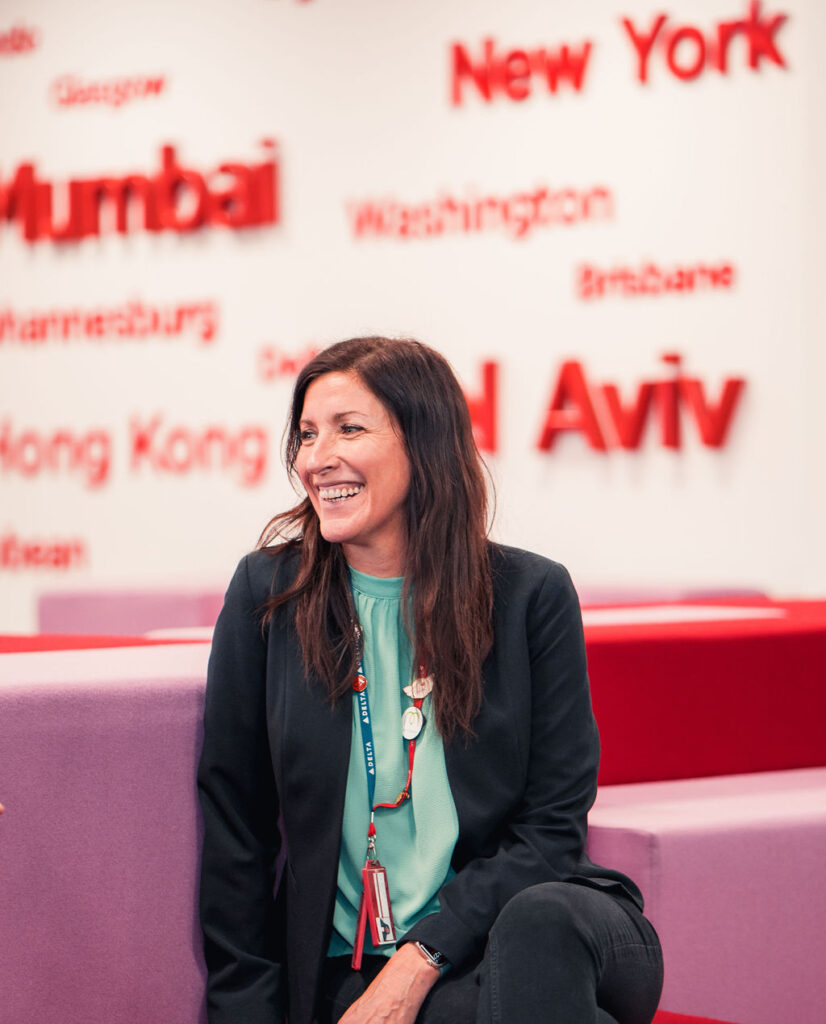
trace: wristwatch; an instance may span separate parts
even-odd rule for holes
[[[418,950],[431,966],[438,970],[448,965],[449,961],[445,955],[431,947],[416,940],[415,945]]]

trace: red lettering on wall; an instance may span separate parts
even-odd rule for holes
[[[297,353],[286,352],[273,345],[265,345],[259,349],[257,360],[258,375],[263,380],[267,381],[279,378],[295,378],[305,364],[317,355],[320,349],[312,345]]]
[[[0,220],[18,220],[24,240],[32,243],[44,238],[60,241],[73,241],[102,234],[102,222],[108,214],[108,225],[122,235],[134,230],[187,232],[209,225],[219,224],[235,229],[276,223],[279,217],[278,196],[278,164],[274,141],[264,140],[265,159],[257,164],[223,163],[214,171],[206,175],[182,166],[173,145],[162,146],[160,171],[152,177],[140,174],[70,180],[64,189],[63,220],[52,209],[56,185],[39,180],[33,163],[21,163],[10,182],[0,182]]]
[[[268,430],[264,426],[248,425],[234,430],[226,426],[214,424],[201,428],[165,424],[162,415],[158,414],[148,419],[133,415],[130,422],[130,469],[134,472],[148,470],[160,475],[180,476],[198,472],[219,471],[235,475],[241,486],[255,486],[264,480],[268,468],[269,440]]]
[[[25,53],[35,49],[39,41],[39,33],[33,28],[18,25],[0,33],[0,56],[10,56]]]
[[[571,431],[582,433],[592,448],[603,452],[607,447],[590,394],[584,370],[581,363],[577,361],[569,361],[562,364],[538,443],[539,450],[551,450],[559,433]]]
[[[60,347],[79,342],[86,342],[98,347],[102,344],[125,344],[145,342],[150,338],[168,340],[190,337],[205,346],[214,341],[218,329],[219,311],[217,303],[207,300],[165,305],[157,305],[136,299],[115,306],[83,308],[75,307],[20,311],[10,307],[0,307],[0,347],[18,346],[30,349],[46,346]]]
[[[46,570],[50,569],[65,570],[80,568],[88,562],[88,548],[85,540],[78,538],[59,538],[23,539],[10,530],[0,536],[0,570],[15,571],[31,569]]]
[[[347,204],[354,238],[387,237],[406,241],[438,238],[445,235],[502,232],[514,239],[522,239],[538,228],[567,227],[586,221],[611,219],[614,214],[614,197],[608,186],[595,186],[583,188],[565,187],[554,189],[547,186],[503,195],[488,194],[463,197],[447,194],[423,202],[405,203],[391,199],[373,200],[367,199]]]
[[[689,294],[702,291],[732,290],[737,273],[732,262],[679,264],[664,267],[651,261],[638,266],[618,265],[605,269],[589,263],[580,264],[576,269],[576,289],[579,299],[590,300],[613,296],[625,297],[656,296],[670,294]]]
[[[775,39],[779,30],[788,19],[787,14],[761,15],[760,0],[750,0],[746,14],[743,18],[718,22],[706,31],[689,24],[673,27],[668,24],[668,14],[659,13],[647,28],[638,28],[630,18],[624,17],[620,19],[634,50],[636,61],[636,76],[641,83],[648,83],[652,55],[657,42],[661,60],[673,76],[684,81],[694,80],[706,70],[713,69],[723,74],[729,74],[731,43],[740,36],[746,42],[745,61],[750,70],[758,70],[763,59],[783,68],[788,67]]]
[[[737,378],[725,380],[719,400],[716,404],[707,400],[704,391],[704,386],[699,379],[685,378],[680,380],[680,394],[693,413],[703,442],[706,446],[719,447],[724,445],[732,421],[735,408],[746,382]]]
[[[565,432],[581,433],[591,448],[598,451],[620,448],[635,449],[640,447],[646,425],[655,415],[659,428],[659,442],[664,447],[677,450],[682,447],[682,419],[694,420],[702,445],[718,449],[726,443],[746,381],[738,377],[726,378],[716,402],[707,396],[706,387],[699,378],[685,376],[682,371],[682,356],[670,353],[661,358],[672,371],[667,378],[640,382],[631,400],[623,401],[619,387],[611,383],[597,384],[589,382],[584,366],[577,360],[566,361],[560,367],[537,446],[542,451],[552,450],[559,434]]]
[[[469,411],[477,447],[484,452],[495,453],[498,448],[498,380],[499,364],[494,361],[484,361],[482,365],[482,388],[481,393],[471,396],[464,392]]]
[[[568,85],[577,93],[583,88],[592,46],[588,39],[577,46],[562,44],[556,49],[537,48],[532,50],[518,49],[497,52],[495,39],[489,37],[483,40],[481,53],[475,61],[462,43],[454,43],[451,48],[451,103],[458,106],[464,101],[463,86],[472,84],[485,102],[491,102],[498,94],[514,101],[522,101],[529,98],[535,78],[543,82],[548,93],[555,94],[561,85]]]
[[[642,382],[639,386],[635,397],[631,403],[623,403],[618,386],[608,383],[601,385],[602,395],[620,446],[627,449],[635,449],[639,446],[654,394],[654,384]]]
[[[667,365],[675,367],[675,377],[671,379],[661,380],[654,383],[657,399],[656,404],[660,422],[660,439],[663,447],[675,449],[680,448],[679,389],[679,376],[681,361],[679,354],[668,353],[661,358]]]
[[[164,75],[151,76],[139,75],[100,81],[84,81],[73,75],[62,75],[53,82],[50,89],[55,103],[61,108],[99,104],[117,108],[128,102],[160,95],[166,87],[166,79]]]
[[[0,473],[17,474],[24,478],[34,478],[42,475],[64,473],[79,476],[87,488],[98,488],[109,479],[112,460],[112,438],[107,430],[96,428],[83,432],[67,428],[60,428],[52,432],[31,428],[16,429],[9,419],[0,422]]]

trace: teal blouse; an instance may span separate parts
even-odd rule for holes
[[[425,724],[417,740],[410,798],[397,808],[376,810],[375,817],[377,856],[387,871],[397,938],[423,917],[439,910],[438,891],[453,874],[450,863],[458,835],[458,820],[447,777],[442,739],[436,728],[430,695],[424,701]],[[401,736],[401,714],[413,702],[401,689],[414,678],[412,645],[404,627],[401,604],[403,578],[377,578],[350,569],[355,605],[364,636],[364,663],[376,759],[375,803],[394,801],[405,785],[408,767],[407,743]],[[352,742],[347,781],[335,910],[328,956],[348,955],[352,953],[361,889],[361,872],[365,862],[369,814],[365,761],[357,703],[353,697]],[[363,951],[391,956],[395,946],[373,947],[368,927]]]

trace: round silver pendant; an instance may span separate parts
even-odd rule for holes
[[[418,677],[412,681],[413,682],[403,688],[405,694],[414,699],[423,699],[433,690],[433,676],[426,676],[424,677]]]
[[[414,706],[405,710],[402,717],[402,734],[405,740],[414,740],[420,733],[424,723],[424,716],[421,710]]]

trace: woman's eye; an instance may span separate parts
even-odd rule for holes
[[[361,431],[363,429],[361,426],[353,424],[343,424],[341,428],[342,432],[346,434],[354,434]]]
[[[306,429],[299,431],[299,439],[302,444],[312,440],[315,436],[313,430]]]

